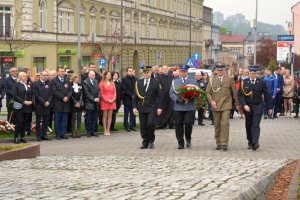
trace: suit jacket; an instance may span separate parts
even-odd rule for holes
[[[187,78],[184,84],[181,77],[177,77],[179,78],[173,80],[169,93],[169,94],[171,98],[174,103],[174,110],[177,111],[191,111],[195,110],[194,101],[189,101],[189,102],[185,104],[186,103],[181,103],[177,102],[180,96],[176,91],[179,86],[190,84],[197,85],[196,81],[195,79]]]
[[[123,104],[126,106],[131,106],[135,88],[135,82],[138,80],[134,77],[129,77],[128,75],[122,79],[122,83],[123,97]]]
[[[29,105],[25,105],[24,102],[25,101],[33,101],[33,95],[32,88],[29,86],[27,86],[27,91],[24,85],[22,83],[18,82],[19,83],[14,84],[13,91],[13,97],[14,101],[18,102],[24,105],[23,106],[20,110],[15,110],[14,108],[14,112],[31,113],[33,109],[33,104]]]
[[[251,109],[254,106],[258,105],[263,104],[263,101],[265,101],[267,104],[268,109],[272,109],[272,100],[269,95],[268,90],[265,83],[262,79],[256,78],[255,85],[252,85],[250,79],[248,79],[242,80],[240,88],[238,92],[240,102],[242,107],[243,107],[246,105],[248,105]],[[247,95],[245,94],[250,94],[248,93],[252,92],[252,95]],[[262,95],[264,96],[264,100],[263,99]],[[261,112],[262,114],[262,109]]]
[[[50,86],[50,81],[46,80],[44,84],[43,84],[41,80],[39,80],[33,83],[33,92],[35,99],[35,111],[36,115],[49,115],[50,113],[50,109],[52,105],[52,94]],[[46,107],[44,105],[47,101],[51,104],[50,105]]]
[[[118,110],[121,106],[122,98],[122,86],[120,81],[115,81],[114,84],[115,84],[116,92],[116,107]]]
[[[97,82],[100,83],[102,79],[102,78],[98,72],[95,72],[95,80],[99,81]],[[81,76],[81,80],[82,84],[87,78],[88,80],[88,73],[84,73],[86,74],[82,74]]]
[[[215,101],[217,105],[217,109],[213,109],[213,111],[220,111],[231,110],[232,108],[232,103],[234,97],[235,103],[238,107],[240,105],[234,81],[228,76],[223,76],[222,81],[222,83],[220,80],[218,76],[212,76],[210,80],[207,87],[206,92],[208,101],[210,102]]]
[[[147,91],[145,91],[146,89],[144,85],[144,79],[141,79],[137,81],[137,90],[136,87],[134,92],[133,99],[133,108],[137,108],[138,109],[140,113],[151,113],[156,112],[158,108],[162,109],[162,102],[163,102],[161,86],[160,88],[158,81],[151,77]],[[139,93],[145,99],[142,99],[136,94]]]
[[[4,80],[0,74],[0,109],[2,106],[2,99],[4,98],[6,90],[5,85],[5,78]]]
[[[281,94],[282,96],[283,92],[283,88],[284,82],[283,75],[282,74],[278,74],[276,80],[277,78],[277,88],[279,88],[280,89],[279,94]],[[276,76],[273,72],[273,76],[276,77]]]
[[[6,105],[8,106],[10,101],[13,99],[13,87],[16,82],[17,84],[16,80],[15,80],[10,76],[5,79],[6,95]]]
[[[92,85],[90,80],[89,78],[83,81],[83,85],[84,103],[84,108],[87,110],[91,110],[98,109],[99,107],[99,103],[95,102],[95,98],[100,98],[100,91],[98,85],[98,81],[96,80],[92,81],[94,82],[94,85]]]
[[[58,77],[57,77],[52,80],[50,85],[51,91],[53,95],[52,104],[52,111],[55,112],[70,112],[70,103],[72,95],[72,90],[70,82],[65,78],[64,79],[63,84]],[[64,97],[68,97],[68,101],[66,102],[63,101]]]

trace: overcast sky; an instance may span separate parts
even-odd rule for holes
[[[291,11],[291,7],[295,5],[300,0],[258,0],[258,21],[274,24],[280,24],[287,28],[286,21],[291,21],[292,17]],[[225,19],[229,16],[237,13],[241,13],[245,15],[248,20],[255,18],[255,14],[256,0],[204,0],[204,5],[213,8],[214,12],[219,11],[223,13]]]

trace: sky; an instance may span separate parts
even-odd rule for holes
[[[292,19],[291,7],[300,1],[298,0],[258,0],[258,21],[273,24],[279,24],[284,26],[284,28],[288,28],[287,27],[286,21],[291,21]],[[204,0],[204,5],[212,8],[214,12],[219,11],[223,13],[225,20],[229,16],[237,13],[241,13],[245,15],[247,20],[255,19],[256,0]]]

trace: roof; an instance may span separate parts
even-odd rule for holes
[[[220,41],[223,43],[243,43],[247,37],[248,36],[238,35],[220,35]]]
[[[299,3],[300,5],[300,1],[293,6],[291,7],[292,11],[294,7],[298,6]]]
[[[271,39],[273,41],[277,41],[278,37],[277,35],[257,35],[257,40],[266,39]],[[250,35],[244,40],[246,41],[250,41],[248,42],[253,41],[255,40],[254,35]]]

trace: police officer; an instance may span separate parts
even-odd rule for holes
[[[151,67],[145,67],[143,70],[143,78],[139,80],[135,83],[135,91],[133,96],[133,100],[132,104],[133,108],[133,112],[135,113],[139,112],[140,130],[141,136],[143,140],[140,149],[147,149],[145,148],[154,149],[155,131],[155,118],[160,115],[161,115],[162,111],[162,102],[163,100],[162,95],[162,91],[157,80],[151,77]]]
[[[218,65],[216,69],[217,69],[217,75],[212,77],[209,82],[206,92],[208,101],[211,103],[211,107],[213,114],[214,119],[215,137],[217,146],[215,150],[220,150],[227,151],[229,139],[229,122],[230,112],[232,108],[232,100],[234,96],[237,109],[238,110],[240,109],[238,97],[235,85],[233,81],[230,77],[226,75],[224,70],[225,66],[223,65]]]
[[[245,116],[245,122],[248,144],[248,149],[252,149],[255,150],[259,148],[260,124],[261,119],[263,114],[263,100],[262,95],[264,95],[264,99],[267,105],[269,115],[273,114],[272,113],[272,100],[268,94],[268,90],[265,83],[262,79],[257,78],[257,74],[259,70],[258,66],[249,67],[250,73],[250,78],[241,81],[241,85],[239,91],[238,91],[240,103],[243,108]]]
[[[178,149],[184,149],[184,136],[185,134],[186,142],[186,146],[187,148],[191,148],[191,137],[194,120],[195,111],[194,102],[195,101],[189,101],[185,99],[182,99],[177,91],[176,91],[178,87],[189,84],[196,85],[197,85],[196,80],[188,77],[188,72],[189,66],[187,65],[181,65],[180,67],[179,76],[178,78],[173,80],[170,90],[170,94],[169,92],[171,98],[174,103],[174,108],[175,114],[174,112],[175,120],[175,130],[176,136],[178,143]]]

